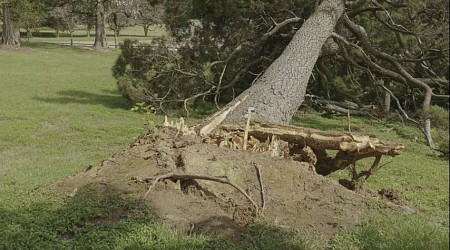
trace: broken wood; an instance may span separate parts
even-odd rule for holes
[[[248,134],[260,141],[265,141],[273,136],[277,136],[278,139],[287,142],[291,145],[298,145],[301,147],[309,146],[317,157],[316,170],[318,174],[326,175],[338,170],[343,169],[359,160],[369,157],[394,156],[398,155],[404,148],[403,144],[399,144],[380,140],[372,136],[364,136],[346,132],[331,132],[305,128],[293,126],[257,123],[255,123],[248,128]],[[225,133],[243,133],[243,125],[229,124],[220,126]],[[334,157],[328,155],[327,150],[336,150],[338,151]]]
[[[236,107],[232,106],[214,115],[210,121],[205,125],[195,128],[187,128],[182,119],[175,126],[165,121],[165,125],[171,127],[176,127],[178,131],[184,134],[197,133],[204,138],[204,142],[227,148],[239,150],[251,150],[255,152],[269,152],[272,157],[284,157],[299,161],[304,161],[308,162],[313,166],[316,173],[323,175],[327,175],[338,170],[343,169],[359,160],[370,157],[374,157],[376,164],[362,173],[370,173],[377,168],[380,156],[396,156],[404,149],[404,145],[380,140],[373,136],[358,135],[350,132],[342,132],[324,131],[287,125],[268,124],[256,122],[250,124],[250,110],[247,124],[229,124],[221,125],[225,115]],[[329,150],[337,151],[334,156],[329,155]],[[357,105],[350,102],[345,102],[345,104],[354,107]]]
[[[204,125],[200,124],[200,128],[199,132],[200,136],[206,136],[224,121],[228,114],[238,107],[241,102],[244,102],[248,95],[246,95],[242,97],[242,99],[236,101],[231,107],[223,109],[217,113],[212,116],[211,117],[206,125]]]

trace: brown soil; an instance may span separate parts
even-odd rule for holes
[[[294,228],[314,228],[322,232],[325,238],[329,238],[341,228],[353,227],[373,213],[389,213],[406,209],[374,196],[375,192],[361,194],[348,190],[336,181],[317,174],[305,163],[254,152],[226,149],[202,142],[201,138],[193,135],[185,136],[178,135],[174,129],[164,128],[152,131],[143,136],[125,150],[95,166],[89,166],[85,171],[54,184],[51,189],[69,196],[76,195],[76,190],[89,183],[102,183],[119,190],[126,194],[145,194],[151,184],[143,181],[147,178],[171,172],[197,174],[212,176],[225,176],[231,181],[246,191],[257,204],[262,204],[260,186],[255,165],[261,165],[261,175],[265,193],[265,208],[261,216],[263,220],[272,225]],[[144,199],[153,212],[159,217],[166,220],[178,229],[189,231],[213,232],[218,233],[229,239],[238,240],[246,225],[255,218],[255,211],[249,200],[231,186],[216,182],[200,180],[177,180],[167,179],[157,183]]]

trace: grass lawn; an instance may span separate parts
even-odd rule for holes
[[[137,26],[131,27],[127,27],[120,31],[120,36],[116,39],[119,43],[126,39],[136,39],[144,42],[152,39],[156,37],[160,37],[166,35],[166,32],[163,27],[155,25],[150,27],[147,38],[144,36],[144,32],[142,27]],[[70,34],[66,31],[61,31],[59,37],[56,37],[55,30],[47,27],[42,27],[33,37],[29,39],[29,42],[56,43],[70,44]],[[86,45],[92,45],[95,40],[95,31],[93,28],[89,37],[87,37],[87,32],[84,26],[78,26],[73,34],[73,39],[74,43],[82,43]],[[106,31],[107,41],[109,46],[114,46],[114,35],[113,31],[106,27]],[[21,37],[25,41],[27,40],[25,36]]]
[[[88,186],[83,194],[68,201],[43,194],[40,189],[98,162],[123,149],[146,129],[142,115],[128,111],[131,105],[117,93],[115,81],[111,75],[111,69],[119,50],[94,51],[83,48],[73,48],[32,42],[23,44],[26,48],[19,50],[0,50],[0,249],[108,249],[112,248],[149,249],[222,249],[239,248],[223,240],[207,235],[189,236],[172,230],[157,221],[148,209],[137,199],[125,199],[112,190],[101,195]],[[449,168],[447,160],[438,157],[419,142],[413,142],[420,134],[413,128],[399,124],[383,124],[377,121],[354,117],[351,130],[406,144],[404,154],[392,159],[384,159],[384,163],[393,160],[368,180],[367,186],[375,190],[383,188],[394,188],[402,192],[405,201],[418,211],[414,216],[402,215],[390,218],[374,218],[371,224],[354,231],[343,231],[329,244],[336,249],[400,249],[410,244],[410,249],[430,249],[429,242],[435,242],[434,249],[448,249],[448,207]],[[296,237],[295,232],[272,230],[268,233],[267,228],[254,224],[254,230],[260,237],[251,237],[240,248],[251,249],[280,249],[279,241],[288,246],[293,242],[301,249],[323,249],[325,244],[318,242],[306,243]],[[314,113],[294,118],[294,124],[322,129],[342,130],[345,126],[345,117],[325,118]],[[85,219],[107,214],[118,207],[123,207],[132,212],[130,216],[113,224],[93,223]],[[348,172],[342,171],[331,176],[337,179],[348,176]],[[76,235],[64,235],[79,227],[85,229]],[[156,123],[160,123],[162,118],[155,115]],[[361,168],[370,164],[363,162],[357,168]]]
[[[129,111],[129,103],[117,93],[114,80],[109,71],[119,51],[95,52],[77,48],[64,48],[57,46],[50,46],[46,48],[34,48],[15,51],[0,51],[0,119],[0,195],[0,204],[14,206],[13,200],[22,200],[33,190],[74,173],[90,164],[106,158],[111,154],[123,148],[126,143],[130,142],[143,131],[143,124],[139,115]]]

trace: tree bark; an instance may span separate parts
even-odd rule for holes
[[[331,35],[338,20],[344,12],[344,4],[342,0],[324,0],[313,14],[305,22],[295,35],[280,57],[275,60],[267,69],[263,75],[255,82],[255,84],[245,91],[225,108],[233,107],[237,102],[241,102],[232,111],[228,113],[223,122],[226,123],[234,123],[244,120],[248,107],[254,107],[254,112],[253,116],[256,121],[269,123],[288,124],[299,107],[303,102],[307,84],[322,47],[325,42]]]
[[[14,21],[11,20],[11,14],[10,7],[8,3],[3,3],[2,6],[3,17],[2,22],[3,22],[2,33],[2,38],[1,40],[3,45],[10,45],[18,47],[20,47],[20,34],[19,29],[16,25]]]
[[[106,34],[105,29],[105,25],[106,21],[104,0],[97,0],[97,10],[96,21],[95,25],[96,29],[95,40],[94,47],[107,47]]]
[[[144,30],[144,36],[147,37],[148,35],[149,27],[150,26],[146,24],[142,24],[144,25],[142,26]]]

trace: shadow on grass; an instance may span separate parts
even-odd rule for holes
[[[98,105],[102,105],[108,108],[115,109],[121,108],[122,109],[130,109],[132,105],[129,101],[116,92],[109,92],[103,91],[104,94],[98,94],[90,93],[85,91],[73,90],[68,90],[66,91],[60,91],[56,93],[61,96],[59,97],[46,98],[42,97],[34,97],[33,99],[44,102],[58,104],[75,104]]]
[[[65,49],[67,50],[68,48],[73,50],[86,52],[86,50],[78,46],[70,46],[62,45],[63,42],[58,43],[44,42],[39,42],[23,41],[21,45],[23,47],[25,47],[35,49],[58,50],[56,49]]]
[[[50,201],[29,204],[20,210],[8,210],[0,208],[0,249],[66,249],[70,248],[91,249],[113,245],[122,235],[130,233],[141,223],[147,222],[152,219],[152,215],[137,201],[120,197],[116,190],[103,188],[99,185],[91,185],[85,187],[74,197],[61,205]],[[130,215],[133,219],[129,220]]]
[[[160,223],[146,206],[143,201],[123,194],[112,187],[100,184],[89,184],[79,190],[76,196],[58,205],[50,201],[31,204],[21,210],[7,210],[0,207],[0,249],[143,249],[200,249],[207,243],[207,237],[193,237],[177,232],[172,232],[170,228]]]
[[[25,205],[18,210],[12,210],[0,205],[0,249],[244,249],[306,249],[295,238],[293,233],[279,228],[268,227],[263,224],[255,224],[243,233],[239,243],[233,243],[220,237],[200,232],[190,235],[186,233],[174,230],[157,219],[142,200],[132,194],[125,194],[112,186],[96,183],[91,183],[79,189],[75,196],[63,202],[50,199]]]

